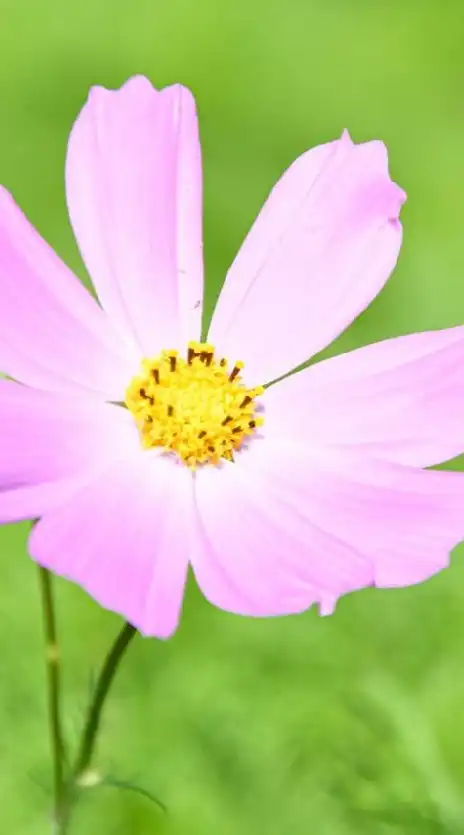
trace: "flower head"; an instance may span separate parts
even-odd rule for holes
[[[257,413],[255,398],[264,392],[263,386],[248,390],[241,380],[240,373],[244,363],[238,362],[229,370],[226,358],[215,359],[213,346],[206,343],[193,342],[188,345],[187,359],[178,358],[178,351],[166,351],[153,360],[143,360],[142,374],[134,378],[126,394],[126,405],[134,415],[145,449],[158,448],[173,452],[192,469],[207,463],[218,464],[222,459],[233,460],[233,452],[241,448],[246,437],[252,434],[264,421]]]
[[[94,87],[71,132],[66,163],[66,189],[70,220],[82,255],[98,295],[99,305],[28,223],[5,189],[0,195],[0,368],[12,379],[0,381],[0,521],[40,518],[29,537],[30,554],[41,564],[77,582],[105,606],[120,613],[145,634],[167,637],[177,625],[189,563],[205,596],[216,605],[236,613],[264,616],[299,612],[314,604],[328,614],[342,594],[368,585],[393,586],[419,582],[447,565],[450,551],[464,536],[464,487],[462,474],[422,469],[460,453],[464,445],[464,327],[395,338],[321,362],[269,385],[327,346],[378,294],[395,266],[401,243],[400,209],[406,195],[389,177],[385,145],[376,141],[355,145],[348,135],[301,155],[276,185],[229,270],[205,341],[201,341],[203,277],[201,160],[194,97],[180,85],[156,91],[145,78],[135,76],[116,92]]]

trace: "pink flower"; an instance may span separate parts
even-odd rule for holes
[[[0,380],[0,521],[40,518],[29,539],[30,552],[37,562],[80,584],[104,606],[121,614],[146,634],[167,637],[177,626],[189,562],[205,596],[217,606],[243,615],[266,616],[299,612],[316,603],[327,614],[341,595],[365,586],[401,586],[419,582],[448,565],[449,552],[464,535],[464,486],[462,474],[422,470],[461,452],[464,446],[464,327],[400,337],[322,361],[264,390],[260,389],[327,346],[377,296],[395,265],[401,244],[400,209],[406,195],[388,176],[386,148],[378,140],[355,146],[348,135],[301,155],[276,185],[229,271],[205,343],[199,343],[203,286],[201,157],[194,100],[188,90],[178,85],[156,92],[145,78],[135,77],[116,92],[94,87],[71,132],[66,165],[66,188],[70,218],[83,259],[94,282],[101,307],[34,230],[4,189],[0,198],[0,367],[13,380]]]

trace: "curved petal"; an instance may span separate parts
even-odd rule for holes
[[[226,610],[245,615],[270,616],[301,612],[316,602],[324,605],[346,591],[372,584],[373,574],[371,564],[348,545],[317,526],[296,507],[282,500],[277,491],[271,490],[257,467],[243,465],[248,453],[236,457],[236,464],[226,464],[220,468],[205,468],[196,473],[195,488],[199,535],[192,553],[191,561],[199,586],[209,601]]]
[[[192,562],[200,587],[211,602],[230,611],[256,615],[285,614],[300,610],[318,600],[323,615],[330,613],[340,595],[368,585],[397,586],[419,583],[448,564],[449,552],[464,536],[464,476],[460,474],[417,470],[334,450],[325,457],[309,456],[299,445],[277,444],[266,439],[253,444],[223,471],[208,469],[196,475],[196,501],[208,547],[194,549]]]
[[[91,478],[112,458],[129,454],[141,448],[138,433],[131,415],[127,410],[86,397],[57,395],[52,393],[37,391],[10,381],[0,380],[0,523],[40,517],[47,510],[60,504]]]
[[[264,396],[266,433],[276,437],[297,439],[303,446],[314,449],[337,445],[356,446],[359,453],[409,465],[430,466],[452,458],[464,451],[464,326],[445,330],[407,335],[384,341],[320,362],[271,386]]]
[[[324,348],[360,314],[380,291],[395,266],[401,243],[402,233],[398,215],[406,194],[389,178],[386,147],[378,140],[355,146],[345,132],[340,140],[311,150],[298,159],[275,186],[230,269],[215,311],[208,338],[223,355],[245,361],[248,385],[268,382],[287,372]]]
[[[106,471],[74,496],[72,501],[46,514],[33,529],[29,541],[29,553],[40,564],[80,585],[104,607],[120,614],[144,634],[165,638],[172,634],[178,623],[187,571],[190,533],[189,525],[192,503],[192,480],[189,472],[184,466],[176,466],[171,459],[141,451],[138,455],[112,462]]]
[[[0,187],[0,369],[9,376],[34,387],[57,392],[92,392],[110,400],[121,400],[132,376],[136,373],[139,362],[139,354],[133,353],[112,327],[104,313],[90,294],[34,229],[6,190]]]
[[[199,339],[203,285],[202,240],[202,185],[201,158],[194,98],[186,88],[176,85],[157,92],[144,77],[134,77],[119,90],[110,91],[100,87],[94,87],[71,132],[66,163],[66,185],[69,213],[80,251],[95,285],[102,306],[121,331],[135,340],[144,355],[153,355],[163,348],[183,349],[189,339]]]

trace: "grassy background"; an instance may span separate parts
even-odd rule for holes
[[[199,103],[205,168],[205,238],[209,310],[236,249],[273,182],[300,151],[349,129],[356,140],[381,137],[389,145],[392,174],[410,194],[404,213],[405,243],[400,265],[386,290],[336,347],[342,349],[408,331],[454,325],[463,321],[464,191],[463,19],[460,1],[299,0],[133,0],[0,0],[0,176],[43,234],[85,279],[67,221],[63,191],[63,164],[67,134],[91,83],[117,86],[135,72],[144,72],[159,86],[179,80],[192,87]],[[464,605],[464,550],[456,551],[451,569],[420,587],[396,592],[367,590],[342,600],[334,617],[320,620],[314,612],[281,620],[256,622],[227,615],[208,606],[191,583],[180,630],[168,644],[137,639],[121,673],[106,716],[100,764],[122,779],[136,779],[161,797],[172,810],[167,819],[143,798],[106,788],[90,792],[76,815],[71,834],[268,835],[389,835],[394,832],[445,835],[464,833]],[[41,635],[36,572],[25,551],[27,525],[1,529],[0,640],[0,823],[9,835],[46,835],[49,782]],[[75,741],[92,675],[119,625],[119,618],[102,611],[77,588],[59,580],[57,590],[65,665],[67,733]]]

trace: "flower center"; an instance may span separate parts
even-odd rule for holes
[[[257,416],[255,398],[265,390],[261,387],[247,389],[241,379],[242,362],[237,362],[230,371],[226,359],[215,359],[213,347],[206,343],[190,342],[186,359],[181,358],[175,350],[162,351],[158,357],[142,360],[142,372],[132,380],[127,390],[125,404],[133,415],[140,432],[143,447],[147,449],[161,447],[176,454],[191,469],[206,463],[217,464],[221,458],[233,460],[233,452],[241,447],[245,438],[253,434],[263,422],[262,417]]]

